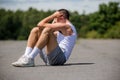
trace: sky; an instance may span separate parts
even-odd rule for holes
[[[63,8],[67,9],[71,11],[78,11],[81,15],[84,11],[86,15],[87,14],[92,13],[98,10],[99,6],[99,4],[106,3],[104,4],[108,4],[110,1],[119,2],[120,2],[120,0],[0,0],[0,8],[8,9],[13,10],[14,10],[14,11],[19,9],[22,10],[26,10],[30,8],[28,7],[32,7],[38,10],[45,10],[45,11],[50,9],[51,10],[57,10]]]

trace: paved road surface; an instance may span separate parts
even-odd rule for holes
[[[63,66],[45,66],[41,59],[40,59],[38,55],[35,60],[36,66],[34,67],[25,68],[15,67],[11,66],[11,63],[17,60],[24,52],[26,45],[26,41],[0,41],[0,80],[120,80],[120,40],[84,40],[80,39],[82,40],[78,40],[75,46],[71,56],[68,62]]]

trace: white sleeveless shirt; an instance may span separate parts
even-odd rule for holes
[[[68,23],[73,31],[72,35],[68,36],[65,36],[59,32],[57,34],[57,41],[60,47],[65,54],[66,60],[68,60],[68,59],[71,54],[73,48],[75,44],[77,37],[77,33],[75,28],[73,24],[69,22],[68,21],[67,25]]]

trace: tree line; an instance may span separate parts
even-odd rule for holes
[[[93,13],[87,14],[84,13],[80,14],[76,11],[72,12],[70,12],[71,16],[70,17],[71,22],[75,25],[78,35],[78,37],[83,38],[89,38],[96,39],[94,38],[105,39],[120,39],[120,7],[118,2],[109,2],[109,4],[105,4],[103,3],[99,5],[99,10]],[[25,40],[27,39],[31,29],[36,26],[39,21],[48,16],[52,14],[55,10],[50,10],[46,11],[42,10],[38,10],[31,7],[26,11],[19,10],[15,11],[10,10],[0,9],[0,40],[10,40],[8,39],[17,40]]]

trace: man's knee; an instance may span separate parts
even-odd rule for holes
[[[38,33],[39,32],[39,28],[38,27],[34,27],[31,31],[31,33]]]
[[[49,28],[48,27],[44,28],[45,29],[41,32],[44,34],[49,34],[53,32],[52,29],[53,28]]]

